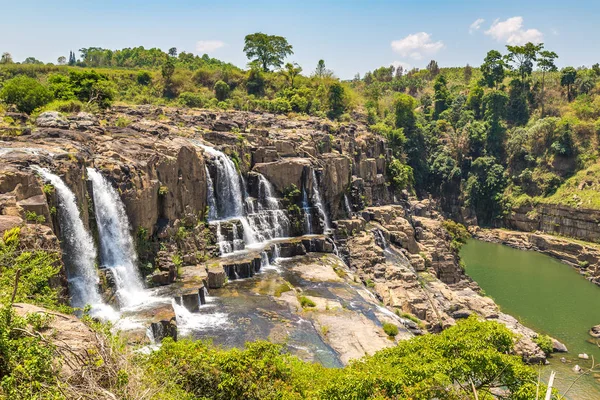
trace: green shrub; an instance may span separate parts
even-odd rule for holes
[[[408,399],[423,400],[435,398],[444,399],[472,398],[471,382],[475,382],[480,395],[499,389],[510,391],[507,397],[516,400],[528,400],[536,397],[537,372],[532,368],[524,365],[520,357],[510,354],[513,347],[513,334],[504,326],[493,321],[480,322],[473,316],[438,334],[415,337],[356,361],[343,368],[325,368],[315,363],[308,363],[284,353],[281,346],[262,341],[246,344],[245,349],[224,349],[199,341],[182,340],[175,342],[169,338],[163,341],[161,348],[142,358],[146,379],[167,392],[174,398],[201,398],[221,400],[236,399]],[[320,333],[327,334],[329,330],[324,328]],[[545,390],[542,384],[539,390],[542,394]]]
[[[302,307],[305,308],[311,307],[315,307],[317,305],[312,300],[304,296],[300,296],[299,299],[299,301]]]
[[[136,80],[137,80],[137,83],[143,86],[146,86],[152,83],[152,78],[151,74],[147,71],[141,71],[139,72],[138,72]]]
[[[464,225],[448,219],[443,221],[442,225],[450,235],[451,239],[452,239],[451,246],[454,250],[458,251],[467,241],[471,236],[470,234]]]
[[[390,337],[394,337],[398,334],[399,330],[397,326],[397,325],[390,323],[386,322],[384,323],[383,324],[383,329],[386,334]]]
[[[397,159],[393,159],[391,163],[389,163],[388,168],[388,172],[396,189],[401,190],[408,188],[413,184],[414,180],[413,173],[413,169],[409,166],[403,163]]]
[[[204,99],[202,95],[197,93],[185,92],[184,92],[179,95],[179,101],[182,105],[193,108],[198,108],[202,107],[204,103]]]
[[[545,335],[539,335],[534,338],[534,341],[546,355],[547,355],[553,352],[553,345],[552,340],[549,336]]]
[[[81,101],[77,100],[55,100],[42,107],[43,111],[57,111],[63,113],[79,113],[84,109],[84,105]]]
[[[229,97],[230,89],[229,85],[225,82],[221,80],[220,80],[215,83],[214,88],[215,95],[217,100],[220,102],[224,101]]]
[[[15,78],[11,79],[4,83],[2,90],[0,90],[0,100],[4,101],[5,103],[15,105],[19,111],[30,114],[37,108],[41,107],[48,103],[52,100],[52,93],[36,79],[25,76],[18,76]]]

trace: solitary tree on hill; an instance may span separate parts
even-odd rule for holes
[[[278,68],[283,65],[283,60],[289,55],[293,54],[292,46],[287,41],[284,37],[265,34],[259,32],[245,36],[245,42],[244,51],[253,64],[257,64],[261,67],[263,71],[268,72],[270,67]]]

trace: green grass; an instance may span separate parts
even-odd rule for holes
[[[558,204],[578,208],[600,209],[600,164],[595,164],[587,168],[579,171],[575,175],[568,179],[557,189],[555,193],[547,197],[536,197],[535,200],[545,204]]]

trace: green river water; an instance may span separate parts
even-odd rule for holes
[[[471,240],[461,249],[461,256],[466,265],[466,271],[499,306],[505,312],[517,318],[525,325],[537,331],[551,336],[559,340],[567,346],[569,352],[565,354],[555,354],[550,360],[550,365],[542,369],[542,376],[548,376],[551,369],[557,372],[555,387],[564,392],[579,375],[571,370],[576,363],[583,368],[591,367],[591,361],[577,359],[579,353],[586,353],[600,362],[600,348],[588,334],[588,330],[595,325],[600,324],[600,288],[584,279],[575,269],[548,256],[539,253],[514,249],[507,246]],[[574,400],[600,400],[600,376],[590,376],[580,378],[566,396]],[[566,363],[559,361],[563,355],[567,359]]]

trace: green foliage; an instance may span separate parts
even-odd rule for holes
[[[160,186],[158,190],[158,195],[161,196],[166,196],[169,192],[169,188],[166,186]]]
[[[116,120],[115,122],[115,126],[118,127],[126,127],[132,124],[132,120],[124,116],[119,116]]]
[[[328,100],[328,105],[329,109],[328,113],[328,117],[332,119],[337,119],[346,111],[345,92],[344,87],[340,83],[336,82],[329,87]]]
[[[461,224],[448,219],[443,221],[442,225],[450,235],[451,239],[452,239],[451,246],[453,250],[458,251],[467,241],[471,236],[465,226]]]
[[[243,50],[248,58],[251,59],[251,63],[261,67],[264,72],[268,72],[270,67],[276,68],[281,67],[285,58],[293,53],[292,47],[283,36],[269,35],[259,32],[248,35],[244,38],[245,45]]]
[[[32,314],[24,318],[18,316],[12,309],[11,305],[3,305],[0,310],[0,397],[8,399],[20,400],[39,399],[59,399],[64,398],[57,384],[57,371],[53,363],[54,347],[40,337],[35,332],[42,329],[47,321],[37,314]]]
[[[58,261],[60,260],[59,254],[35,249],[23,250],[20,245],[21,228],[15,228],[6,231],[0,241],[0,303],[8,304],[13,291],[17,270],[20,270],[19,282],[15,298],[15,302],[30,302],[48,307],[55,308],[59,307],[59,290],[50,286],[50,280],[56,276],[60,270]]]
[[[397,325],[388,322],[384,322],[386,323],[383,323],[383,329],[386,334],[390,337],[394,337],[398,334],[399,330]]]
[[[304,296],[299,296],[298,299],[302,307],[305,308],[316,307],[316,303],[310,299]]]
[[[227,99],[229,97],[230,89],[229,85],[225,82],[221,80],[220,80],[216,82],[214,87],[215,95],[218,101],[223,101]]]
[[[545,335],[539,335],[534,338],[534,341],[547,356],[553,352],[553,345],[552,340],[549,336]]]
[[[483,63],[480,68],[483,75],[483,82],[490,88],[497,88],[499,84],[503,81],[505,74],[506,65],[502,56],[497,50],[492,50],[487,53]]]
[[[510,393],[509,398],[519,400],[535,398],[537,374],[532,368],[524,365],[519,356],[510,355],[513,345],[513,335],[502,325],[492,321],[480,322],[473,316],[436,335],[426,335],[399,342],[397,346],[380,351],[355,362],[344,368],[328,369],[316,364],[303,362],[292,356],[283,353],[280,346],[264,342],[247,343],[245,349],[222,350],[202,342],[164,340],[160,349],[142,358],[141,362],[148,379],[177,398],[244,399],[358,399],[410,398],[415,400],[468,398],[472,396],[471,381],[481,395],[495,389],[507,389]],[[540,392],[545,390],[542,384]]]
[[[504,168],[498,163],[494,157],[478,157],[472,164],[472,168],[465,186],[466,204],[474,209],[477,215],[480,224],[486,224],[490,223],[495,219],[501,217],[504,211],[503,192],[506,186],[506,179],[504,175]]]
[[[205,103],[205,99],[201,94],[189,92],[182,92],[179,96],[179,102],[183,105],[192,108],[198,108],[202,107]]]
[[[401,190],[408,188],[414,183],[413,170],[410,166],[404,164],[399,160],[394,158],[388,165],[388,172],[394,185],[396,189]]]
[[[46,219],[44,215],[39,215],[34,211],[27,211],[26,214],[26,219],[28,222],[32,222],[40,224],[46,222]]]
[[[52,100],[52,93],[36,79],[24,76],[19,76],[6,82],[0,91],[0,100],[8,104],[15,105],[19,111],[30,114],[33,110],[46,104]]]
[[[139,71],[136,78],[138,84],[142,85],[143,86],[147,86],[152,83],[152,77],[149,71]]]

